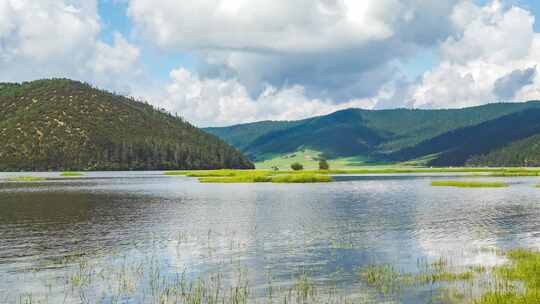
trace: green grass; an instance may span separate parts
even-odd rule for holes
[[[488,176],[495,177],[518,177],[535,176],[539,176],[539,172],[528,172],[525,171],[521,172],[497,172],[489,174]]]
[[[306,173],[302,174],[286,175],[275,176],[271,177],[271,182],[274,183],[315,183],[330,182],[333,180],[331,176]]]
[[[277,167],[281,170],[289,170],[292,164],[297,162],[302,164],[306,170],[315,170],[319,168],[319,160],[322,156],[322,152],[307,149],[283,155],[272,155],[268,156],[263,160],[255,163],[256,169],[272,169],[273,167]],[[356,157],[350,157],[327,160],[331,168],[342,169],[352,169],[353,167],[375,165],[374,164],[367,162],[367,158],[360,156]],[[393,164],[384,164],[388,166]]]
[[[397,301],[403,288],[420,288],[424,286],[439,286],[438,292],[443,297],[445,291],[454,296],[454,300],[442,301],[444,303],[506,304],[523,304],[540,303],[540,252],[522,249],[516,249],[501,254],[509,259],[509,263],[489,268],[479,265],[471,266],[463,271],[453,271],[450,263],[443,259],[439,262],[426,265],[419,265],[420,271],[416,273],[403,273],[390,264],[380,265],[372,265],[362,268],[359,272],[361,277],[370,287],[374,288],[383,296]]]
[[[265,173],[257,172],[250,174],[245,173],[234,176],[220,177],[203,177],[198,179],[202,183],[314,183],[331,182],[332,180],[331,176],[326,175],[312,174],[308,173],[300,174],[278,175],[275,176],[269,171]]]
[[[540,252],[521,249],[517,249],[507,252],[492,251],[508,259],[507,263],[499,266],[489,267],[479,264],[463,266],[443,256],[435,261],[419,259],[415,269],[406,272],[391,264],[372,264],[359,267],[353,283],[354,288],[343,289],[334,284],[349,273],[339,271],[329,275],[328,279],[316,279],[304,270],[297,271],[291,266],[291,276],[288,282],[273,282],[274,277],[270,270],[264,273],[250,268],[245,268],[236,261],[230,260],[231,269],[230,274],[218,270],[198,278],[189,276],[189,269],[165,268],[154,255],[119,255],[112,253],[105,256],[74,253],[58,260],[53,260],[56,271],[54,280],[45,280],[35,285],[46,288],[33,294],[15,292],[15,298],[22,299],[17,303],[52,303],[46,300],[57,293],[67,302],[98,303],[99,297],[111,299],[110,303],[183,303],[190,304],[213,303],[233,304],[264,303],[305,304],[402,303],[402,295],[431,293],[432,299],[426,299],[425,303],[530,304],[540,303]],[[257,282],[250,281],[256,274],[267,277],[266,285],[257,292],[253,288]],[[179,235],[178,242],[189,242],[189,236]],[[29,284],[34,284],[37,276],[25,276]],[[357,292],[367,297],[358,299],[350,298]],[[48,268],[36,267],[36,273]],[[176,247],[178,256],[184,248]],[[236,250],[232,242],[229,250]],[[208,247],[211,239],[209,234]]]
[[[260,183],[264,182],[285,183],[304,183],[329,182],[333,180],[330,175],[334,175],[355,174],[359,175],[376,174],[409,174],[432,173],[490,173],[493,175],[483,175],[477,174],[472,176],[486,177],[489,176],[535,176],[540,174],[540,169],[516,168],[469,168],[465,167],[451,168],[413,168],[395,167],[391,168],[380,167],[376,168],[354,169],[306,170],[295,171],[291,170],[281,170],[277,171],[269,170],[233,170],[229,169],[219,170],[196,170],[174,171],[166,171],[162,174],[169,176],[186,176],[199,178],[200,182],[205,183]],[[474,187],[506,187],[506,184],[499,182],[472,182],[450,181],[437,181],[432,183],[433,186]]]
[[[498,188],[505,187],[509,186],[506,183],[502,182],[485,182],[465,181],[432,181],[431,184],[432,186],[441,187],[449,187],[472,188]]]
[[[361,169],[344,169],[334,168],[329,170],[305,169],[307,170],[294,171],[289,168],[284,170],[274,171],[265,169],[247,170],[233,170],[229,169],[223,170],[196,170],[174,171],[165,171],[163,174],[170,176],[208,177],[231,177],[243,174],[297,174],[320,174],[324,175],[357,174],[404,174],[427,173],[484,173],[501,174],[500,176],[533,176],[540,175],[540,169],[512,168],[475,168],[463,167],[441,168],[411,167],[384,167],[380,166]],[[477,175],[480,176],[490,176],[488,175]]]
[[[540,252],[529,251],[520,249],[509,251],[507,255],[511,262],[509,265],[502,266],[494,269],[494,273],[496,281],[493,288],[478,299],[475,304],[500,304],[504,303],[515,304],[519,304],[540,303]]]
[[[164,172],[165,175],[170,176],[178,176],[199,177],[232,177],[237,176],[243,174],[250,174],[254,172],[260,172],[262,171],[248,170],[237,170],[226,169],[222,170],[196,170],[174,171],[168,171]]]
[[[267,175],[261,174],[245,174],[241,175],[226,177],[202,177],[198,180],[202,183],[256,183],[271,182],[271,177]]]
[[[62,172],[60,175],[60,176],[65,177],[76,177],[83,176],[83,174],[79,172]]]
[[[32,182],[43,181],[47,180],[47,178],[37,177],[26,176],[23,176],[19,177],[15,177],[6,179],[11,182]]]

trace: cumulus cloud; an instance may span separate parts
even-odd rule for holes
[[[225,75],[235,79],[245,86],[252,97],[256,97],[263,92],[268,84],[278,88],[300,84],[310,98],[332,99],[337,103],[356,98],[368,98],[377,94],[381,87],[393,79],[396,60],[413,56],[419,48],[434,46],[454,31],[454,24],[449,17],[459,0],[426,1],[420,0],[301,0],[297,1],[281,0],[264,0],[255,2],[243,0],[203,0],[190,2],[169,0],[131,0],[128,11],[140,34],[163,48],[192,52],[201,59],[200,76],[213,78]]]
[[[181,83],[177,77],[169,87],[168,108],[183,109],[187,117],[204,124],[211,123],[213,118],[219,124],[240,122],[268,118],[300,118],[353,104],[371,108],[408,107],[439,108],[465,107],[512,98],[521,100],[539,97],[538,75],[529,69],[538,61],[540,37],[533,30],[534,18],[527,10],[494,0],[482,6],[466,0],[424,1],[417,0],[317,1],[279,1],[203,0],[192,3],[182,3],[171,0],[131,0],[128,11],[140,35],[164,48],[190,52],[201,60],[196,74],[190,74],[189,84],[197,83],[208,91],[200,94],[199,101],[183,96],[179,88],[173,95],[170,88]],[[424,49],[437,49],[441,61],[417,80],[405,78],[401,65]],[[324,110],[314,111],[312,105]]]
[[[441,63],[431,70],[426,72],[413,94],[413,106],[420,107],[452,108],[484,104],[489,102],[504,101],[514,98],[520,101],[540,98],[540,93],[537,88],[540,82],[534,67],[540,58],[540,34],[534,32],[534,18],[529,11],[515,6],[507,6],[499,1],[494,1],[485,6],[478,6],[472,3],[463,3],[457,7],[452,15],[453,21],[460,30],[460,34],[451,36],[441,44]]]
[[[119,33],[115,35],[114,43],[110,45],[105,43],[99,39],[101,28],[95,0],[42,0],[38,1],[24,0],[5,0],[0,2],[0,81],[23,81],[41,78],[58,77],[68,77],[88,81],[112,89],[128,86],[128,82],[138,73],[137,61],[139,56],[139,49],[127,42]]]
[[[140,48],[118,33],[113,34],[113,42],[101,41],[102,25],[95,0],[2,0],[0,4],[0,81],[20,81],[48,77],[68,77],[88,81],[108,89],[143,97],[202,126],[228,124],[268,119],[296,119],[327,113],[348,107],[378,108],[411,107],[438,108],[462,107],[509,99],[519,100],[540,99],[540,77],[535,69],[540,57],[540,34],[534,32],[534,18],[528,10],[496,0],[481,6],[470,0],[425,1],[421,0],[263,0],[255,2],[244,0],[211,0],[187,1],[165,0],[132,0],[124,2],[134,27],[133,40],[158,46],[170,53],[189,53],[199,60],[191,72],[181,67],[170,72],[170,81],[141,85],[143,77]],[[417,79],[411,79],[404,70],[409,62],[417,59],[426,50],[436,53],[441,60]]]
[[[353,107],[372,108],[375,100],[369,99],[356,99],[337,105],[330,100],[306,98],[304,87],[296,85],[280,89],[267,85],[261,94],[255,99],[251,97],[244,86],[235,79],[216,79],[202,78],[198,75],[182,68],[172,71],[170,75],[171,79],[164,93],[159,96],[154,96],[154,100],[158,100],[160,106],[172,112],[176,112],[189,121],[195,122],[199,126],[213,126],[226,125],[235,122],[248,122],[264,120],[288,120],[305,118],[317,115],[327,114],[340,109]]]

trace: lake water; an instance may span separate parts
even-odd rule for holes
[[[286,290],[301,278],[309,276],[316,286],[373,302],[383,301],[384,297],[361,279],[359,269],[375,264],[391,264],[404,271],[415,271],[420,261],[434,261],[445,256],[457,267],[480,264],[489,266],[503,263],[504,259],[494,253],[497,249],[520,248],[540,249],[540,189],[533,187],[540,181],[538,177],[492,178],[474,178],[474,180],[503,180],[511,185],[507,188],[442,188],[429,186],[431,180],[465,178],[440,174],[365,176],[343,176],[327,184],[201,184],[195,179],[181,176],[169,177],[157,172],[92,172],[80,177],[62,178],[56,173],[40,173],[31,175],[54,178],[43,182],[27,183],[7,182],[8,177],[25,175],[18,173],[0,173],[0,303],[39,302],[51,303],[140,302],[157,303],[155,283],[179,279],[192,282],[200,278],[216,278],[226,287],[248,281],[253,298],[268,291],[269,286],[276,290]],[[397,303],[425,303],[433,296],[434,288],[415,288],[401,293]],[[117,283],[127,278],[127,264],[132,274],[124,286],[108,286],[104,281]],[[149,265],[155,270],[151,278],[138,269]]]

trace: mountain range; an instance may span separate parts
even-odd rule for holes
[[[402,109],[380,110],[347,109],[330,114],[297,121],[267,121],[216,128],[207,128],[206,131],[216,135],[242,151],[252,160],[258,162],[308,149],[320,153],[321,157],[332,159],[347,157],[359,157],[374,162],[412,162],[418,164],[436,166],[521,166],[540,165],[540,100],[520,103],[496,103],[460,109]]]
[[[197,128],[180,118],[153,107],[149,104],[94,88],[88,84],[65,79],[53,79],[19,83],[0,83],[0,170],[7,171],[32,170],[125,170],[188,169],[253,168],[253,164],[237,150],[220,139]]]

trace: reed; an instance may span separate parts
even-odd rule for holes
[[[502,182],[489,182],[467,181],[433,181],[432,180],[431,185],[437,187],[448,187],[471,188],[500,188],[509,186],[506,183]]]

